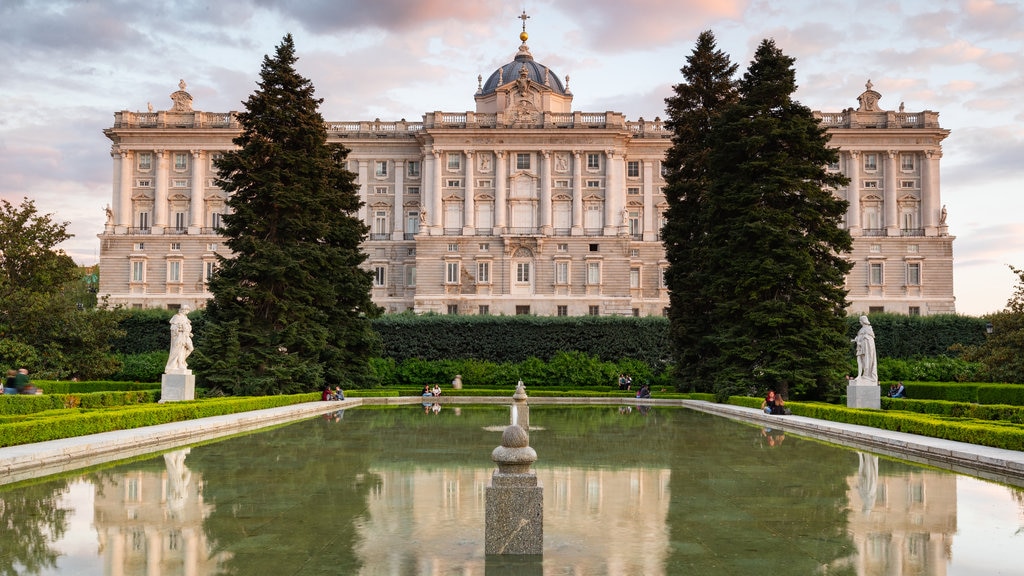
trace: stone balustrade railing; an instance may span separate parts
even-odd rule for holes
[[[929,128],[933,129],[940,128],[937,112],[925,111],[913,113],[889,111],[871,112],[859,112],[855,110],[848,110],[841,112],[813,112],[814,116],[827,128],[880,128],[884,129]]]

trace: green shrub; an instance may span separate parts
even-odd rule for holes
[[[121,363],[121,369],[110,376],[111,380],[146,382],[159,382],[165,369],[169,354],[167,350],[132,354],[119,354],[115,355]]]

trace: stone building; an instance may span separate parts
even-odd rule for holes
[[[388,312],[414,311],[459,314],[616,315],[661,315],[669,303],[662,275],[667,264],[659,235],[667,205],[663,195],[662,160],[672,138],[659,119],[630,121],[618,112],[574,112],[569,81],[532,58],[524,30],[516,57],[477,83],[474,112],[426,112],[419,121],[328,121],[329,140],[349,147],[348,168],[357,174],[364,207],[359,214],[371,229],[364,246],[374,279],[373,300]],[[211,295],[205,287],[219,254],[227,254],[216,231],[226,208],[226,194],[216,186],[213,162],[241,131],[233,112],[197,112],[182,81],[168,111],[116,112],[114,126],[103,131],[112,142],[113,188],[107,223],[100,237],[100,290],[112,303],[133,307],[202,307]],[[820,114],[843,158],[833,167],[852,177],[850,187],[836,193],[852,200],[847,224],[854,237],[854,268],[847,280],[852,312],[883,311],[916,314],[953,313],[952,236],[948,236],[939,188],[940,143],[949,131],[939,128],[935,112],[882,111],[870,82],[856,110]]]

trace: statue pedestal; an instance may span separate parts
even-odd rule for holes
[[[179,373],[166,373],[162,375],[161,384],[161,396],[160,403],[174,401],[195,400],[195,377],[190,369]]]
[[[543,553],[543,488],[538,485],[537,477],[533,473],[519,474],[504,474],[496,471],[492,478],[492,485],[485,487],[485,554],[537,555]]]
[[[847,386],[847,407],[853,408],[881,409],[880,396],[881,390],[877,384],[873,385],[858,384],[858,380],[855,380]]]

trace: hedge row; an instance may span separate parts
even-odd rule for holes
[[[1024,406],[1024,385],[1016,384],[920,382],[904,382],[908,399],[935,400],[988,404],[1019,406]]]
[[[40,442],[57,439],[81,436],[117,430],[131,429],[168,423],[276,407],[318,400],[320,394],[305,394],[281,396],[249,397],[146,405],[130,408],[109,409],[86,413],[75,412],[30,420],[0,424],[0,446],[7,446]]]
[[[45,394],[78,394],[96,392],[105,392],[128,391],[161,389],[160,381],[128,382],[114,380],[96,381],[59,381],[39,380],[32,383],[43,390]]]
[[[1024,424],[1024,406],[1017,405],[983,404],[964,402],[954,402],[939,400],[898,399],[882,398],[881,407],[886,410],[906,411],[921,414],[933,414],[952,417],[1009,422],[1016,424]]]
[[[122,391],[115,391],[57,394],[23,395],[0,395],[0,415],[27,415],[52,410],[79,408],[90,409],[157,403],[160,396],[160,388]]]
[[[937,415],[924,415],[900,411],[864,410],[819,403],[790,402],[785,405],[796,415],[829,421],[859,425],[944,439],[1011,450],[1024,450],[1024,428],[1011,422],[981,421]],[[760,407],[762,399],[758,398],[732,396],[728,399],[730,404],[756,408]]]

